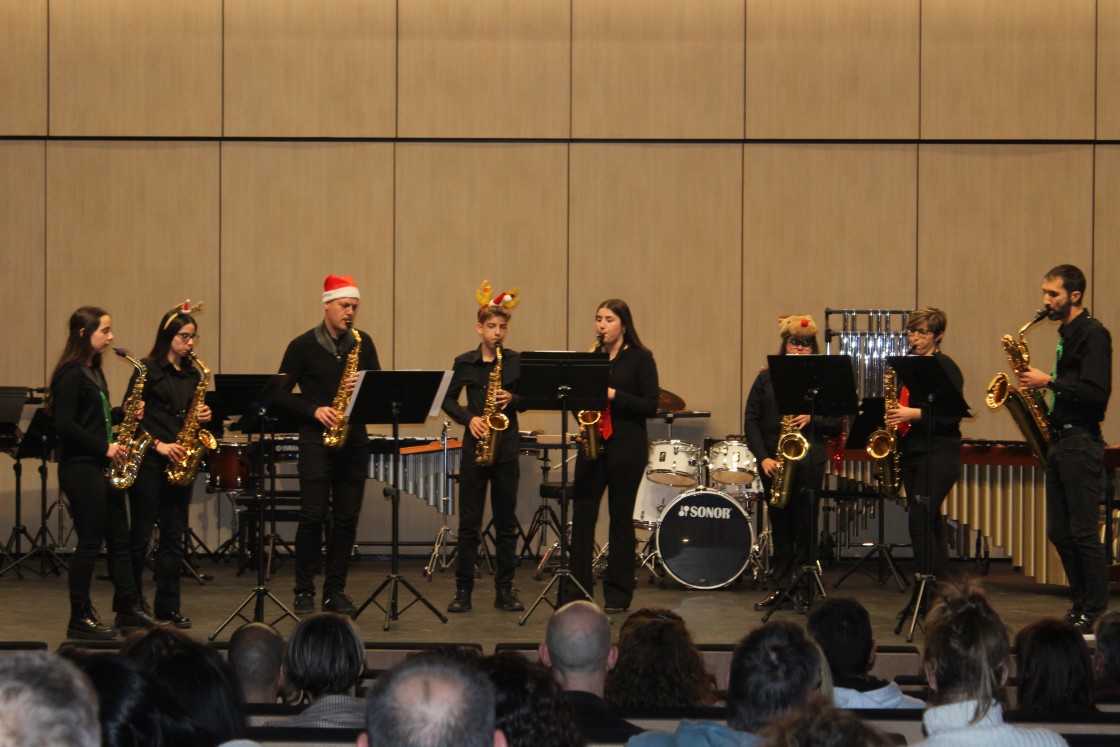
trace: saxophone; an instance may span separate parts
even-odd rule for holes
[[[199,468],[201,460],[207,451],[217,449],[217,440],[210,431],[201,428],[198,418],[198,412],[205,404],[204,400],[211,372],[205,364],[192,351],[185,356],[200,369],[200,378],[176,441],[184,450],[184,458],[177,460],[170,460],[165,472],[170,485],[185,486],[192,484]]]
[[[1001,371],[990,382],[987,388],[985,399],[987,406],[994,410],[1005,404],[1008,411],[1023,434],[1032,452],[1041,464],[1045,464],[1051,433],[1048,404],[1041,390],[1024,391],[1012,385],[1008,376]],[[1018,331],[1018,341],[1010,335],[1003,335],[1002,342],[1012,369],[1017,373],[1025,371],[1030,368],[1030,354],[1025,338],[1025,332],[1048,315],[1048,310],[1044,308],[1039,310],[1033,318]]]
[[[358,331],[351,326],[350,331],[354,338],[354,344],[348,355],[340,381],[339,387],[333,399],[331,407],[335,410],[339,418],[338,422],[333,426],[326,428],[323,433],[323,445],[329,448],[336,449],[343,447],[347,439],[349,428],[349,420],[344,414],[349,404],[352,393],[348,383],[351,376],[357,372],[362,339]]]
[[[885,422],[884,428],[874,431],[869,437],[865,448],[868,454],[877,462],[880,483],[888,497],[897,500],[901,490],[901,455],[898,445],[897,426]],[[893,368],[887,367],[884,376],[884,411],[900,407],[897,383],[897,375]]]
[[[502,385],[502,347],[500,343],[496,343],[495,347],[496,361],[489,377],[484,411],[481,416],[486,432],[482,438],[478,439],[475,458],[476,463],[481,466],[491,466],[495,461],[497,443],[501,433],[509,427],[509,418],[498,410],[496,396]]]
[[[592,461],[598,460],[603,451],[603,442],[597,427],[603,412],[594,410],[582,410],[577,412],[577,421],[579,422],[581,447],[582,453],[585,459]],[[588,351],[592,353],[601,347],[603,339],[603,335],[598,335],[595,342]]]
[[[786,415],[782,417],[781,431],[776,452],[779,454],[778,467],[772,479],[770,503],[773,507],[781,509],[787,505],[790,498],[793,479],[792,467],[791,463],[803,459],[808,452],[810,445],[794,423],[794,415]]]
[[[135,481],[142,461],[152,442],[151,436],[139,424],[139,413],[143,402],[142,395],[146,380],[146,368],[139,360],[131,356],[125,348],[113,348],[117,355],[128,360],[137,370],[138,375],[123,405],[124,417],[119,427],[115,443],[126,451],[126,457],[123,463],[111,465],[106,472],[106,476],[113,488],[120,490],[128,489]]]

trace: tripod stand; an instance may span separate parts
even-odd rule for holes
[[[354,612],[353,618],[357,619],[368,606],[375,605],[385,613],[383,630],[389,630],[390,622],[398,619],[399,615],[417,603],[423,604],[444,624],[448,620],[399,571],[399,523],[401,468],[400,423],[422,423],[430,416],[436,414],[450,383],[451,371],[360,371],[347,414],[352,424],[363,428],[365,424],[392,423],[394,447],[393,456],[393,484],[384,488],[384,495],[391,500],[391,572],[384,580]],[[399,609],[399,591],[402,586],[414,597],[405,607]],[[388,591],[388,602],[383,605],[376,600],[383,591]]]
[[[26,458],[37,458],[40,462],[38,470],[40,478],[40,525],[35,535],[30,538],[30,550],[13,561],[0,575],[14,569],[21,578],[20,566],[37,558],[39,562],[38,575],[42,577],[50,573],[61,576],[61,570],[68,567],[66,563],[55,551],[56,542],[48,527],[47,488],[47,462],[53,450],[54,433],[41,405],[37,405],[27,431],[15,453],[17,464],[17,525],[13,530],[13,538],[18,546],[21,538],[27,538],[26,528],[19,524],[19,478],[22,471],[19,460]]]

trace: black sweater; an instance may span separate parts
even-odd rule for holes
[[[457,423],[466,427],[474,416],[481,416],[484,411],[490,376],[496,361],[486,362],[482,361],[481,346],[456,357],[453,366],[453,376],[441,408]],[[517,413],[521,399],[516,393],[520,372],[520,355],[515,351],[503,348],[503,359],[501,376],[502,388],[512,393],[512,400],[502,412],[509,420],[509,426],[499,438],[495,462],[502,463],[517,459],[519,448],[519,431]],[[463,454],[473,455],[477,448],[477,439],[466,428],[463,438]],[[465,407],[458,402],[460,394],[464,387],[467,391],[467,402]]]
[[[106,456],[109,446],[109,440],[106,429],[102,392],[106,402],[110,402],[108,389],[101,369],[74,363],[59,371],[51,383],[52,413],[61,453],[60,462],[96,462],[108,467],[109,461]],[[115,423],[120,421],[123,414],[121,408],[113,408],[111,420]]]
[[[652,353],[647,350],[631,346],[620,351],[610,363],[609,386],[616,390],[615,397],[609,405],[612,428],[611,439],[647,441],[646,419],[656,416],[660,393],[657,366]]]

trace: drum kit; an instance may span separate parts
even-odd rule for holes
[[[636,527],[649,530],[651,534],[641,554],[642,565],[651,571],[651,582],[663,573],[687,587],[697,589],[715,589],[723,587],[748,574],[757,580],[766,571],[766,543],[759,545],[752,516],[753,506],[764,504],[756,459],[741,436],[730,436],[725,440],[712,443],[706,450],[686,441],[670,439],[651,441],[646,477],[638,491],[633,517]]]

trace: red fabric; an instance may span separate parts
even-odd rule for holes
[[[909,407],[909,391],[907,387],[903,386],[900,391],[899,396],[899,403],[900,407]],[[911,422],[906,422],[898,425],[897,430],[899,437],[906,437],[910,430],[911,426]]]
[[[610,404],[608,403],[607,408],[602,413],[597,426],[601,437],[604,442],[610,438],[613,432],[613,428],[611,420],[610,409]]]

